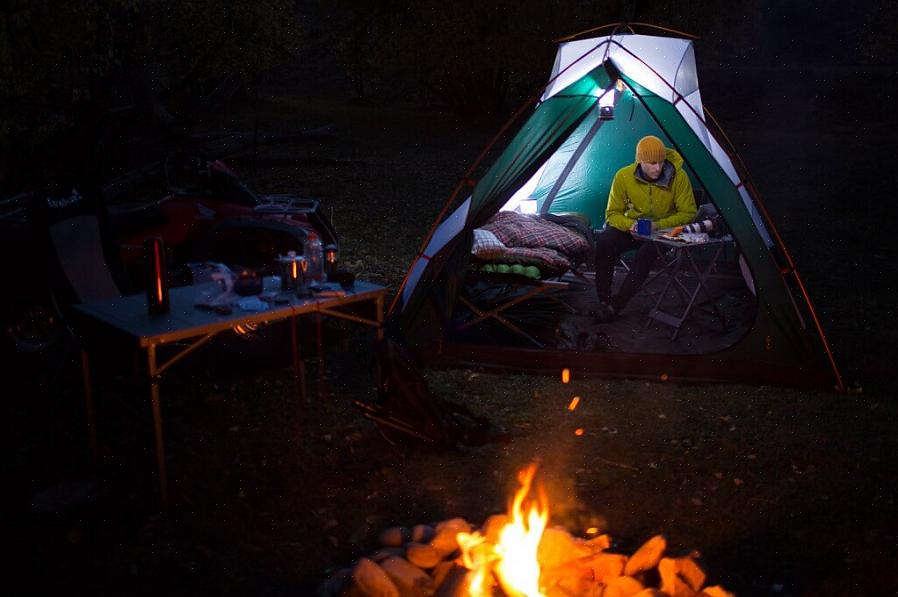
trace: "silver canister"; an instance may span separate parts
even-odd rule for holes
[[[300,296],[308,294],[308,263],[304,256],[297,255],[295,251],[290,251],[285,255],[279,255],[277,259],[282,291],[288,291],[293,292]]]

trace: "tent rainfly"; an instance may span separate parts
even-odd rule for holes
[[[548,85],[510,120],[504,132],[535,104],[527,119],[483,177],[474,182],[477,161],[456,187],[410,268],[390,310],[391,332],[425,362],[435,365],[470,366],[549,373],[567,367],[584,374],[690,381],[724,381],[842,388],[841,378],[820,324],[792,260],[741,163],[723,147],[708,126],[715,123],[703,110],[692,40],[680,37],[616,34],[560,43]],[[453,340],[447,332],[469,260],[474,228],[481,226],[500,209],[519,209],[523,200],[540,213],[579,212],[589,216],[595,228],[602,225],[610,183],[617,168],[632,162],[636,140],[650,133],[681,154],[694,187],[701,190],[724,219],[738,247],[739,263],[757,306],[753,321],[741,339],[709,354],[673,354],[575,351],[515,346],[499,346]],[[616,118],[602,119],[600,107],[610,105]]]

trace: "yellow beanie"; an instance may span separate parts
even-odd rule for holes
[[[649,135],[642,138],[638,143],[636,147],[636,160],[639,162],[664,162],[666,155],[664,143],[657,137]]]

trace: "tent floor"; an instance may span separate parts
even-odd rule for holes
[[[731,346],[746,334],[755,316],[755,301],[740,274],[734,271],[717,273],[708,278],[707,285],[714,300],[699,305],[683,323],[676,338],[672,337],[675,328],[650,319],[648,315],[663,287],[664,279],[650,277],[648,281],[620,314],[610,322],[598,322],[594,316],[598,303],[591,272],[581,276],[567,274],[561,279],[569,284],[567,289],[547,291],[502,311],[499,314],[532,338],[516,333],[495,319],[487,318],[458,332],[459,327],[475,316],[459,302],[453,323],[456,330],[448,335],[447,340],[501,346],[532,348],[541,347],[559,350],[593,351],[680,355],[713,353]],[[527,291],[527,286],[491,286],[480,281],[465,286],[465,294],[479,310],[488,311]],[[670,289],[661,307],[663,311],[681,313],[686,304]],[[619,286],[626,274],[622,267],[615,274],[615,289]],[[696,278],[687,276],[684,280],[688,287],[695,286]],[[723,320],[709,308],[713,303]]]

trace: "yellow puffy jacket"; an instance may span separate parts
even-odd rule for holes
[[[652,220],[656,228],[668,228],[689,223],[694,219],[697,209],[689,177],[683,169],[683,158],[674,149],[666,148],[666,161],[658,180],[650,182],[641,177],[641,172],[638,168],[638,163],[633,163],[618,170],[613,179],[605,214],[606,223],[622,231],[629,231],[636,220],[640,218],[648,218]]]

